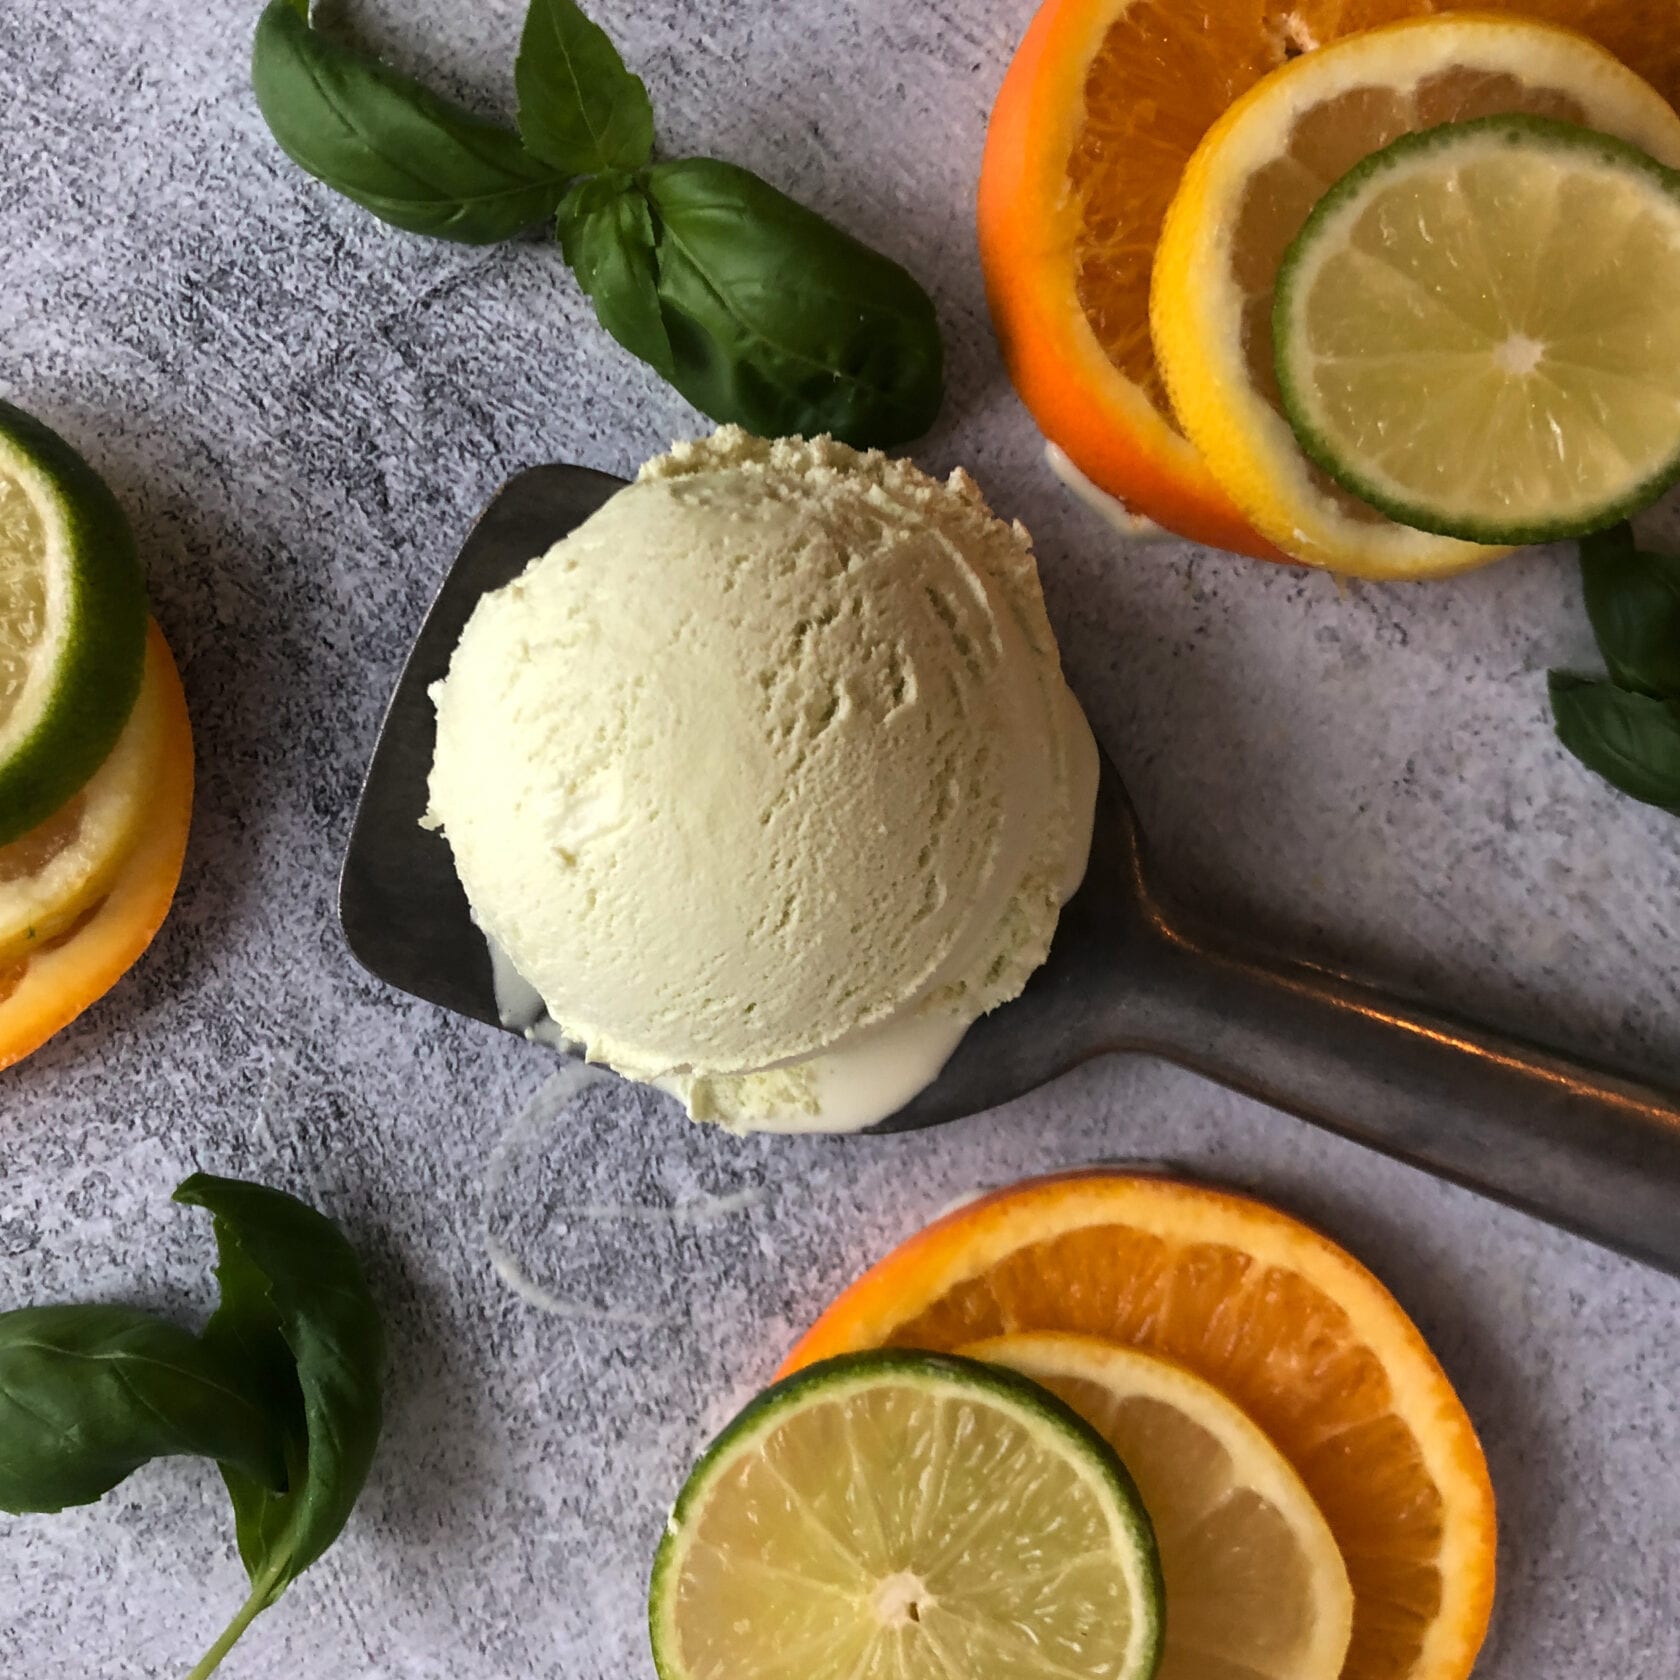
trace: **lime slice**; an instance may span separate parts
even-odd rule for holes
[[[110,753],[138,694],[146,630],[144,587],[132,537],[124,515],[105,484],[62,438],[21,411],[0,402],[0,845],[16,840],[50,817],[84,784]]]
[[[167,732],[169,695],[160,659],[148,662],[140,693],[110,754],[88,782],[42,824],[0,849],[0,965],[26,957],[66,930],[108,890],[136,844],[152,807]]]
[[[1130,1478],[1110,1446],[1063,1403],[1031,1382],[968,1360],[902,1352],[849,1355],[811,1367],[759,1396],[718,1438],[685,1485],[654,1564],[650,1608],[652,1644],[660,1680],[1100,1680],[1149,1680],[1157,1663],[1162,1629],[1161,1585],[1153,1535]]]
[[[1362,162],[1321,198],[1283,261],[1273,311],[1276,363],[1285,411],[1305,451],[1345,488],[1407,526],[1486,544],[1515,544],[1573,536],[1614,523],[1655,498],[1680,475],[1680,177],[1630,145],[1568,124],[1532,116],[1498,116],[1443,126],[1403,138]]]
[[[1000,1336],[964,1349],[965,1355],[1016,1370],[1057,1394],[1093,1425],[1123,1458],[1142,1495],[1159,1544],[1168,1612],[1159,1680],[1338,1680],[1352,1634],[1353,1595],[1344,1561],[1329,1525],[1298,1474],[1258,1426],[1213,1385],[1168,1360],[1079,1334],[1031,1333]]]

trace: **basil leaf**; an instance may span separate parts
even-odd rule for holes
[[[309,26],[307,0],[270,0],[257,25],[251,65],[252,85],[263,117],[282,150],[304,170],[389,223],[408,231],[475,244],[504,240],[552,216],[565,190],[565,177],[527,152],[515,133],[435,95],[417,82],[322,35]]]
[[[279,1493],[234,1466],[222,1470],[234,1505],[240,1554],[252,1582],[252,1595],[196,1673],[208,1673],[255,1615],[275,1601],[295,1577],[320,1556],[340,1533],[366,1481],[381,1429],[385,1344],[381,1323],[355,1254],[330,1220],[289,1195],[261,1186],[198,1173],[177,1188],[175,1200],[209,1210],[214,1218],[222,1301],[203,1333],[207,1346],[250,1369],[282,1427],[288,1471],[287,1488]]]
[[[0,1511],[51,1512],[97,1500],[150,1458],[191,1454],[219,1460],[256,1487],[283,1488],[286,1474],[279,1428],[250,1395],[237,1368],[195,1336],[146,1312],[120,1306],[86,1305],[25,1308],[0,1314]]]
[[[827,433],[856,446],[890,446],[918,436],[932,424],[942,401],[942,347],[933,303],[911,274],[744,169],[707,158],[658,164],[638,177],[652,210],[659,300],[673,361],[669,379],[687,399],[717,421],[736,422],[764,436]]]
[[[627,69],[609,37],[570,0],[530,0],[515,68],[519,132],[532,154],[571,175],[639,169],[651,159],[655,121],[645,83]]]
[[[1581,571],[1588,614],[1611,676],[1619,686],[1659,697],[1680,698],[1680,558],[1640,552],[1626,523],[1581,541]]]
[[[1586,766],[1620,790],[1641,801],[1673,811],[1680,811],[1680,703],[1622,690],[1609,683],[1597,682],[1554,671],[1549,675],[1549,693],[1556,732],[1563,745]]]
[[[647,199],[631,176],[619,172],[601,175],[575,185],[560,208],[557,229],[563,254],[594,306],[599,321],[620,344],[653,367],[667,380],[675,378],[674,362],[661,311],[653,218]]]

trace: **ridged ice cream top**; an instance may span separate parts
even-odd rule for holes
[[[474,611],[436,698],[439,731],[430,797],[479,920],[590,1055],[636,1077],[746,1072],[811,1056],[910,1009],[974,1016],[1015,995],[1046,953],[1062,901],[1082,872],[1089,840],[1096,752],[1063,678],[1025,531],[994,518],[966,473],[940,483],[909,464],[822,440],[762,442],[731,428],[648,463],[636,482]]]

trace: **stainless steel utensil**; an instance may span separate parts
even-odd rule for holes
[[[1116,771],[1104,756],[1093,853],[1084,886],[1065,909],[1050,958],[1018,1000],[976,1022],[935,1084],[876,1129],[894,1131],[933,1126],[997,1106],[1101,1054],[1148,1052],[1671,1272],[1680,1274],[1680,1098],[1644,1082],[1457,1019],[1325,967],[1249,947],[1168,905],[1152,881],[1143,839]],[[499,492],[471,533],[424,622],[390,705],[365,782],[341,879],[340,916],[352,952],[371,973],[405,992],[499,1026],[486,945],[472,921],[444,839],[419,827],[435,733],[427,687],[442,675],[472,607],[621,489],[621,480],[584,468],[546,465],[518,475]]]

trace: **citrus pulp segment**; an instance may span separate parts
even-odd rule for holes
[[[23,959],[0,966],[0,1070],[9,1067],[34,1051],[110,989],[147,948],[167,914],[180,877],[189,827],[193,786],[193,761],[190,726],[179,678],[161,633],[153,625],[149,633],[145,687],[156,686],[164,697],[165,735],[155,768],[147,819],[105,896],[62,933]]]
[[[1487,115],[1525,113],[1593,127],[1627,141],[1667,163],[1680,162],[1680,119],[1655,90],[1590,41],[1570,30],[1509,18],[1463,12],[1371,30],[1294,60],[1251,90],[1208,131],[1187,168],[1167,217],[1156,255],[1151,300],[1153,338],[1177,416],[1217,477],[1259,530],[1304,562],[1371,578],[1420,578],[1467,569],[1505,550],[1400,526],[1338,486],[1303,453],[1281,409],[1272,342],[1273,288],[1284,255],[1324,192],[1364,158],[1407,133]]]
[[[1166,1594],[1166,1631],[1158,1680],[1337,1680],[1349,1646],[1353,1604],[1347,1569],[1328,1525],[1301,1479],[1257,1425],[1212,1385],[1170,1361],[1092,1337],[1054,1333],[1016,1333],[969,1345],[963,1356],[1004,1366],[1034,1380],[1068,1403],[1113,1446],[1138,1486],[1156,1534]]]
[[[1298,1472],[1337,1538],[1354,1589],[1354,1617],[1344,1680],[1462,1680],[1483,1641],[1491,1609],[1495,1566],[1495,1509],[1484,1457],[1464,1408],[1417,1330],[1373,1276],[1329,1240],[1271,1207],[1209,1188],[1115,1172],[1089,1172],[1031,1181],[967,1204],[910,1239],[840,1296],[792,1351],[784,1371],[855,1349],[885,1346],[952,1349],[1016,1331],[1065,1331],[1094,1336],[1173,1359],[1219,1389],[1255,1421]]]
[[[1159,1655],[1161,1587],[1153,1537],[1129,1476],[1102,1438],[1049,1392],[1008,1373],[963,1360],[902,1353],[864,1355],[830,1362],[778,1385],[749,1405],[708,1450],[683,1489],[656,1558],[650,1592],[650,1631],[661,1680],[1069,1680],[1149,1680]]]
[[[1680,176],[1619,141],[1544,119],[1494,117],[1408,136],[1367,160],[1321,199],[1283,262],[1274,311],[1277,368],[1284,408],[1306,452],[1347,490],[1407,525],[1477,541],[1514,543],[1556,540],[1614,524],[1655,498],[1680,472]]]
[[[51,817],[109,754],[138,692],[147,625],[143,583],[128,522],[104,483],[61,437],[23,412],[0,401],[0,845],[11,842]]]

